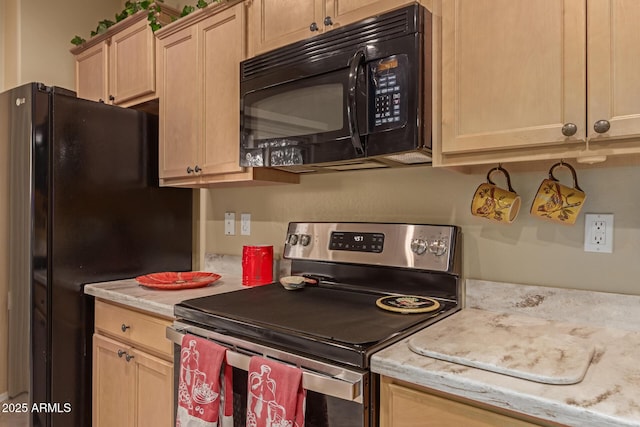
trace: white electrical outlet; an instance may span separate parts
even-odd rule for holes
[[[235,235],[235,213],[233,212],[225,212],[224,229],[225,227],[225,235]]]
[[[614,214],[585,214],[584,252],[612,253],[613,251]]]
[[[241,213],[241,223],[240,228],[241,226],[240,233],[242,235],[246,235],[246,236],[250,235],[250,230],[251,214],[249,213]]]

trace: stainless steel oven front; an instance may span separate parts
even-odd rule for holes
[[[178,383],[180,364],[180,347],[184,334],[190,334],[208,339],[228,348],[226,362],[233,367],[233,387],[234,427],[246,427],[247,381],[247,373],[251,356],[257,355],[301,368],[303,372],[302,378],[303,386],[307,391],[305,415],[305,427],[367,427],[375,425],[376,413],[371,409],[376,407],[372,400],[378,398],[372,392],[377,387],[371,387],[372,375],[368,370],[353,369],[316,360],[230,336],[183,322],[177,321],[167,329],[167,336],[174,344],[174,382]],[[177,407],[177,388],[175,386],[174,407]]]

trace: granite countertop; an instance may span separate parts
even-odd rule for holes
[[[574,426],[640,426],[640,366],[637,362],[640,345],[640,297],[594,292],[467,280],[466,308],[459,312],[377,353],[372,357],[371,368],[376,373],[487,404],[562,424]],[[542,382],[546,376],[561,376],[553,364],[545,364],[544,357],[552,358],[559,342],[563,342],[563,351],[578,350],[589,349],[586,372],[570,384],[550,384]],[[487,365],[533,368],[533,377],[522,380]],[[532,345],[549,345],[526,365],[510,359],[516,355],[523,355],[533,350]],[[486,355],[481,353],[480,340],[474,345],[469,338],[476,331],[482,331],[487,349]],[[441,356],[440,351],[461,357],[457,364],[446,360],[456,360]],[[416,346],[426,351],[417,354]],[[488,357],[498,355],[501,348],[503,357]],[[544,343],[539,336],[550,338]],[[474,365],[479,359],[484,365]]]
[[[243,289],[240,276],[234,276],[222,275],[221,279],[205,287],[192,289],[178,290],[157,290],[141,286],[133,279],[128,279],[89,284],[85,286],[84,292],[95,297],[166,317],[173,318],[174,312],[174,305],[185,300]]]
[[[158,290],[140,286],[134,278],[114,281],[86,284],[84,288],[85,293],[101,299],[117,303],[137,309],[142,310],[158,315],[170,318],[174,318],[174,305],[188,299],[246,289],[241,283],[241,265],[237,256],[209,255],[205,259],[205,265],[202,271],[214,272],[221,275],[220,279],[206,287],[181,290]]]

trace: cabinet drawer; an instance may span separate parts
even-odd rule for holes
[[[100,300],[96,300],[95,307],[95,330],[137,347],[141,347],[169,358],[173,358],[173,349],[172,344],[166,337],[166,327],[172,324],[171,320],[144,313],[109,303]]]

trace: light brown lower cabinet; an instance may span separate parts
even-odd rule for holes
[[[380,427],[498,427],[560,426],[555,424],[524,415],[445,394],[437,391],[383,376],[381,380],[380,409]]]
[[[173,426],[173,384],[173,375],[172,344],[164,337],[164,330],[171,321],[145,313],[127,309],[122,306],[96,301],[96,332],[93,337],[93,427],[105,427],[128,426],[134,427],[155,426]],[[161,349],[151,348],[147,344],[156,341]]]

